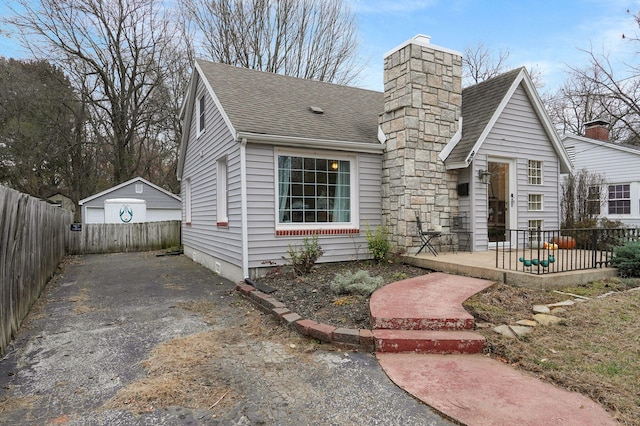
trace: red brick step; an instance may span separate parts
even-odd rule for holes
[[[485,339],[482,335],[469,331],[443,331],[421,330],[399,330],[378,329],[373,330],[376,352],[395,353],[401,353],[410,352],[415,353],[448,354],[453,353],[464,354],[481,353],[483,350]]]

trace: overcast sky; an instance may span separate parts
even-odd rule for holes
[[[638,63],[640,58],[633,56],[640,43],[622,39],[623,32],[628,37],[637,36],[640,32],[628,10],[635,14],[640,8],[640,0],[346,0],[351,4],[360,28],[359,52],[366,65],[358,86],[382,91],[382,58],[384,54],[417,34],[429,35],[433,44],[462,52],[467,47],[472,47],[480,43],[494,51],[505,49],[510,52],[508,67],[534,66],[543,73],[544,90],[557,88],[565,78],[566,64],[578,65],[586,63],[586,55],[578,49],[594,49],[608,52],[614,60]],[[25,58],[28,54],[0,33],[0,55],[7,57]],[[8,14],[6,5],[12,0],[0,0],[0,15]]]

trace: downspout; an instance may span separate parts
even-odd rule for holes
[[[240,145],[241,189],[241,245],[242,267],[243,278],[249,278],[249,274],[248,257],[249,253],[248,246],[248,223],[247,214],[248,210],[247,205],[247,200],[246,167],[246,149],[247,139],[242,137]]]

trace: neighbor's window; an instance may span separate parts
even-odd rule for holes
[[[542,185],[542,161],[534,160],[529,160],[528,165],[528,183],[532,185]]]
[[[205,97],[203,94],[198,100],[198,106],[197,110],[198,120],[198,135],[205,130]]]
[[[587,207],[587,215],[600,215],[600,209],[601,203],[600,186],[590,186],[588,189],[587,204],[586,209]]]
[[[278,155],[278,200],[278,224],[329,224],[348,223],[352,221],[352,187],[351,183],[352,173],[351,161],[340,158],[318,158],[293,155]]]
[[[139,194],[142,193],[143,193],[143,185],[142,183],[139,183],[135,184],[135,192]]]
[[[630,200],[630,184],[621,184],[619,185],[610,185],[608,191],[608,214],[630,214],[631,201]]]
[[[528,199],[528,210],[531,211],[542,211],[543,209],[543,195],[541,194],[529,194]]]
[[[218,226],[228,226],[227,200],[228,185],[227,162],[226,157],[217,160],[217,211],[216,220]]]

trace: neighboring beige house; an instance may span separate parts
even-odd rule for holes
[[[629,226],[640,227],[640,147],[631,145],[618,144],[609,142],[608,122],[597,120],[585,124],[585,136],[566,135],[561,139],[572,160],[575,172],[583,169],[601,176],[606,180],[606,187],[594,192],[600,194],[600,202],[593,203],[600,208],[600,217],[612,220],[618,220]]]
[[[182,111],[184,130],[178,167],[183,199],[182,235],[185,254],[226,277],[237,280],[257,274],[260,269],[282,263],[289,245],[300,245],[305,236],[317,234],[325,253],[322,263],[368,257],[365,229],[386,224],[393,244],[401,250],[416,251],[420,241],[415,227],[418,214],[427,228],[449,233],[453,216],[465,215],[471,237],[470,250],[487,251],[489,241],[509,244],[507,230],[537,227],[556,230],[559,226],[559,173],[570,171],[570,161],[524,67],[466,89],[461,90],[462,54],[430,43],[428,36],[417,36],[385,54],[384,93],[285,76],[197,60]]]

